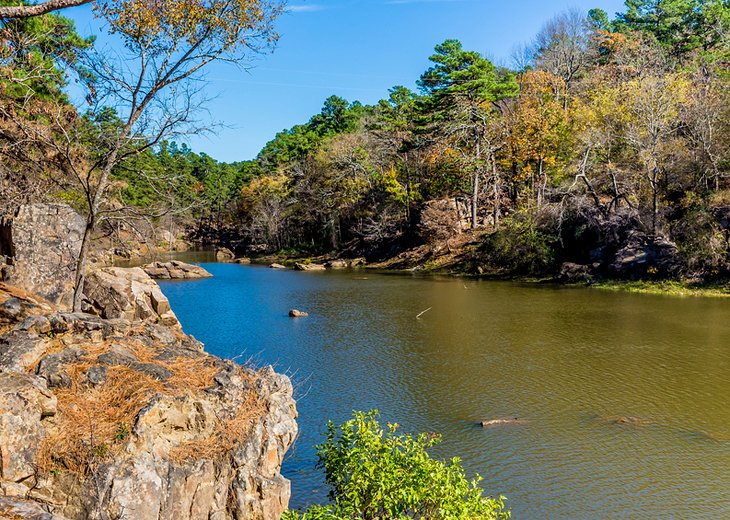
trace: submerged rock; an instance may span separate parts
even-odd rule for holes
[[[212,277],[211,273],[199,266],[173,260],[173,261],[164,263],[160,262],[154,262],[143,267],[143,269],[151,278],[156,279],[170,280],[177,279],[198,279]]]
[[[483,428],[489,428],[502,426],[519,425],[523,425],[527,423],[527,420],[517,417],[513,417],[509,418],[495,418],[481,421],[480,424]]]
[[[632,416],[601,416],[603,417],[598,417],[597,421],[609,424],[623,426],[640,427],[647,426],[653,424],[652,420],[644,418]]]

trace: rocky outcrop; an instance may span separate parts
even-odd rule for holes
[[[140,268],[127,268],[111,267],[98,270],[86,276],[84,287],[84,311],[108,319],[116,319],[120,318],[132,321],[143,321],[171,326],[180,329],[180,325],[168,301],[157,284]]]
[[[250,258],[246,257],[240,257],[242,258],[237,258],[235,261],[235,263],[242,265],[250,265],[252,262]]]
[[[418,236],[426,243],[448,239],[463,232],[470,227],[469,214],[469,208],[465,201],[457,198],[446,198],[426,202],[420,210],[418,223],[416,228]]]
[[[0,281],[25,289],[58,305],[68,307],[72,304],[76,264],[85,228],[85,219],[68,206],[61,204],[34,204],[20,207],[12,218],[3,222],[0,226],[0,257],[5,258],[5,265],[1,270]]]
[[[170,280],[187,279],[198,279],[212,277],[212,275],[202,267],[173,260],[174,261],[164,263],[162,262],[156,262],[146,265],[142,268],[151,278],[156,279]]]
[[[617,252],[609,268],[609,274],[614,277],[626,279],[636,279],[656,277],[663,278],[676,276],[681,268],[679,258],[677,245],[663,237],[653,237],[638,231],[632,231]]]
[[[594,281],[593,266],[568,262],[564,262],[561,267],[559,278],[561,282],[568,283],[590,283]]]
[[[325,265],[311,263],[307,264],[303,263],[295,263],[295,269],[301,271],[322,271],[326,270]]]
[[[14,325],[12,331],[0,336],[0,515],[48,520],[106,518],[182,520],[195,519],[278,519],[289,503],[289,482],[280,475],[281,460],[297,434],[296,413],[290,380],[268,368],[253,370],[206,354],[197,340],[167,326],[126,319],[107,319],[83,313],[65,313],[48,307]],[[40,334],[22,325],[31,317],[42,319],[50,328],[49,334]],[[22,309],[34,306],[17,293],[8,297],[20,299]]]

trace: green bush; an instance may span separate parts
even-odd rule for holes
[[[406,434],[397,434],[398,424],[389,424],[384,429],[379,424],[377,411],[353,413],[353,418],[338,427],[329,421],[327,441],[317,447],[319,465],[324,469],[327,482],[331,488],[330,494],[331,504],[313,506],[303,513],[289,511],[283,515],[282,520],[406,519],[412,518],[444,519],[507,519],[511,514],[504,509],[504,497],[496,499],[483,496],[483,492],[478,485],[480,478],[470,481],[466,478],[459,459],[454,458],[448,464],[431,458],[426,450],[441,441],[437,434],[421,434],[416,437]]]
[[[506,221],[503,228],[486,237],[481,248],[480,260],[492,269],[508,271],[515,274],[540,275],[553,271],[557,269],[555,249],[553,245],[554,239],[543,230],[532,223],[515,219]]]

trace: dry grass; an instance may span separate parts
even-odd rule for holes
[[[126,366],[108,366],[106,381],[94,387],[85,381],[85,372],[96,364],[98,356],[108,351],[111,345],[105,343],[76,345],[89,353],[84,358],[65,367],[73,383],[68,388],[54,390],[58,400],[58,414],[48,421],[47,434],[39,450],[38,467],[45,473],[61,469],[84,475],[92,471],[97,463],[122,451],[140,410],[156,395],[180,397],[192,395],[211,387],[219,368],[215,366],[211,357],[189,358],[181,357],[167,361],[156,360],[159,350],[134,341],[124,341],[124,345],[141,363],[154,363],[171,371],[171,377],[164,382]],[[261,412],[257,397],[252,390],[233,418],[220,420],[214,435],[208,440],[179,447],[171,457],[180,460],[194,457],[217,456],[229,450],[249,432],[250,426]],[[241,368],[241,374],[250,378]]]

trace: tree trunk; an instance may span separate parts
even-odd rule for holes
[[[480,168],[479,164],[481,157],[481,150],[478,140],[476,146],[476,163],[474,173],[471,207],[471,222],[472,230],[477,229],[478,219],[478,199],[480,180]]]
[[[500,198],[501,188],[499,180],[499,176],[496,164],[496,160],[493,153],[490,158],[492,164],[493,184],[493,225],[495,229],[498,227],[501,208],[500,205]]]

